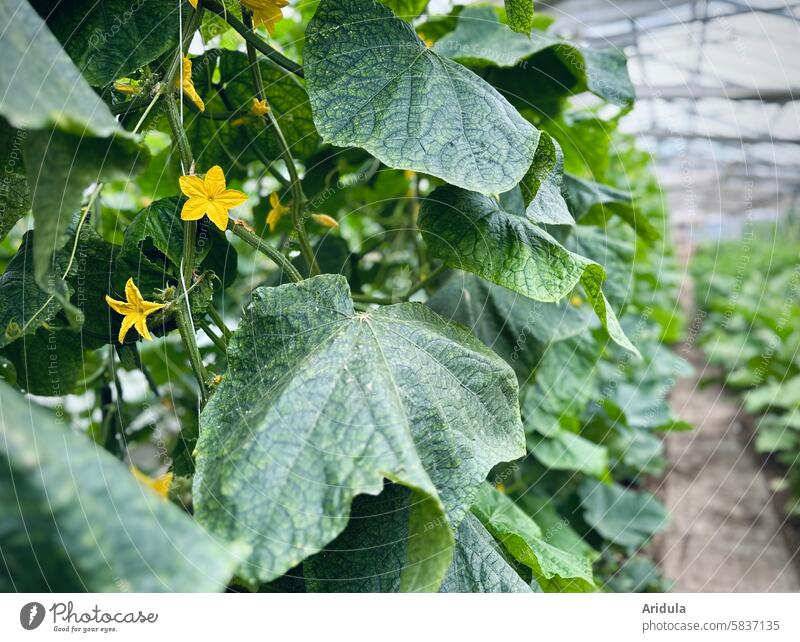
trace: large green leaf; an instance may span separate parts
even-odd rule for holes
[[[20,218],[30,210],[30,197],[25,174],[23,154],[24,140],[27,134],[24,130],[19,130],[10,126],[4,118],[0,117],[0,166],[2,173],[0,177],[0,242],[4,239]]]
[[[666,528],[668,521],[666,509],[656,497],[649,493],[627,489],[617,484],[605,484],[592,479],[585,479],[579,488],[585,522],[606,539],[621,546],[630,547],[637,547],[642,545],[654,534]]]
[[[36,231],[33,249],[34,275],[38,284],[48,291],[58,291],[61,274],[54,274],[54,259],[67,240],[66,233],[74,214],[80,207],[84,191],[93,183],[112,179],[128,180],[142,170],[149,156],[146,148],[120,136],[107,139],[76,136],[56,130],[38,130],[28,132],[25,149],[28,183],[31,193],[33,214]]]
[[[281,148],[272,128],[264,124],[263,119],[246,115],[251,108],[255,94],[250,64],[245,53],[213,49],[193,59],[192,74],[196,89],[206,104],[206,114],[186,112],[185,125],[191,146],[201,167],[207,168],[215,164],[247,163],[261,158],[253,148],[258,147],[269,159],[280,158]],[[319,141],[305,89],[294,76],[283,72],[263,60],[259,64],[268,103],[295,158],[306,159],[316,151]],[[211,112],[238,112],[226,121],[206,118]]]
[[[179,30],[179,8],[177,3],[158,0],[34,0],[30,2],[44,19],[52,32],[59,39],[77,67],[89,83],[95,86],[105,85],[120,77],[128,75],[177,46]],[[183,2],[184,20],[193,9],[187,2]]]
[[[511,68],[498,74],[499,86],[514,92],[514,84],[521,86],[532,79],[526,75],[537,71],[537,56],[551,50],[570,73],[569,84],[563,87],[564,93],[570,91],[576,93],[587,89],[610,102],[625,106],[633,102],[635,95],[628,73],[624,54],[616,49],[595,49],[577,46],[547,32],[534,30],[529,34],[510,33],[507,27],[500,22],[493,7],[483,5],[466,7],[460,14],[456,29],[436,42],[434,51],[446,57],[473,65]],[[518,63],[526,61],[524,66]]]
[[[253,300],[228,347],[229,370],[202,415],[193,500],[198,521],[227,539],[243,539],[253,545],[253,554],[239,574],[250,580],[275,578],[330,542],[347,524],[352,499],[361,493],[378,494],[385,478],[412,489],[437,507],[441,521],[457,527],[491,466],[524,454],[515,378],[510,368],[469,333],[418,304],[400,304],[356,315],[344,277],[324,275],[296,284],[254,290]]]
[[[622,330],[601,289],[606,272],[599,264],[569,251],[524,215],[507,211],[490,197],[451,186],[437,188],[423,203],[418,224],[432,253],[452,267],[470,271],[492,282],[539,301],[556,302],[568,295],[578,284],[582,285],[593,308],[612,339],[621,346],[638,354]]]
[[[4,52],[0,60],[0,86],[3,92],[3,99],[0,103],[0,112],[13,126],[26,129],[43,128],[55,125],[72,130],[78,134],[91,134],[105,136],[122,130],[108,108],[93,91],[59,43],[27,0],[4,0],[0,5],[0,51]]]
[[[557,430],[548,436],[532,435],[528,440],[528,446],[531,453],[543,464],[550,469],[557,470],[578,471],[590,476],[601,477],[608,473],[608,452],[606,448],[596,444],[582,436],[568,430]]]
[[[530,34],[534,21],[534,0],[504,0],[508,23],[508,26],[515,32],[526,34]]]
[[[543,303],[523,296],[468,273],[459,273],[452,277],[427,301],[427,305],[443,316],[464,324],[514,368],[521,382],[527,380],[532,370],[539,362],[548,344],[581,334],[596,321],[588,306],[576,307],[566,302],[556,303]]]
[[[308,592],[369,592],[436,591],[444,578],[453,557],[453,534],[432,501],[401,486],[389,483],[378,497],[363,495],[354,498],[349,525],[327,548],[304,562],[303,571]]]
[[[534,577],[546,592],[583,592],[595,590],[590,560],[579,551],[566,550],[557,546],[559,542],[550,531],[545,532],[509,498],[487,484],[483,486],[472,510],[486,528],[505,548],[514,558],[532,570]]]
[[[37,406],[0,381],[0,567],[0,590],[25,592],[210,591],[223,590],[235,566],[230,548],[211,538],[180,509],[158,498],[134,479],[127,467],[83,436],[75,433],[58,418]]]
[[[334,145],[362,147],[391,167],[429,173],[455,185],[485,193],[504,192],[517,185],[530,166],[539,136],[538,132],[488,84],[472,72],[428,49],[408,24],[398,19],[387,9],[373,0],[322,0],[314,18],[308,26],[305,53],[305,67],[309,93],[317,127],[325,141]]]

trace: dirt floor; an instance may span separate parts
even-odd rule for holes
[[[665,446],[668,469],[655,490],[666,504],[671,515],[671,527],[654,543],[653,552],[665,575],[674,582],[674,590],[680,592],[800,592],[800,576],[795,558],[800,553],[789,544],[784,527],[783,517],[770,489],[768,472],[750,444],[751,431],[745,429],[739,402],[717,385],[699,385],[709,370],[704,354],[692,344],[696,328],[691,328],[685,345],[678,349],[679,354],[691,361],[696,370],[694,376],[679,382],[670,398],[676,415],[696,425],[694,432],[668,434]],[[691,297],[687,287],[681,295],[686,307],[690,307]]]

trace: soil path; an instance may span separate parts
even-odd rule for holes
[[[674,590],[680,592],[800,592],[800,577],[793,559],[798,551],[791,551],[782,531],[783,519],[773,501],[767,473],[753,451],[742,423],[743,416],[738,401],[716,385],[701,386],[700,381],[709,369],[704,354],[693,345],[693,327],[685,345],[677,351],[693,363],[695,375],[679,382],[671,396],[671,403],[677,415],[695,425],[695,432],[668,434],[665,445],[668,468],[657,490],[671,513],[671,525],[655,544],[655,552],[664,574],[674,582]],[[688,283],[681,296],[685,309],[691,310],[691,291]]]

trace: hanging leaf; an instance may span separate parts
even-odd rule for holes
[[[91,184],[106,180],[128,180],[142,170],[149,157],[147,149],[127,139],[119,137],[108,139],[75,136],[55,130],[28,131],[25,148],[28,184],[31,192],[33,214],[36,231],[33,249],[34,275],[39,286],[50,292],[61,292],[61,275],[54,270],[54,257],[67,241],[67,230],[75,213],[80,207],[84,192]]]
[[[108,108],[93,91],[59,43],[27,0],[4,0],[0,5],[0,23],[3,27],[0,37],[0,85],[3,89],[3,99],[0,103],[0,114],[6,117],[10,124],[21,129],[47,128],[54,125],[81,135],[107,136],[122,130]]]
[[[546,592],[589,592],[595,590],[594,582],[590,560],[577,551],[565,550],[558,547],[552,533],[543,533],[540,527],[509,498],[487,484],[482,487],[472,511],[486,528],[516,560],[530,568],[536,580]]]
[[[429,0],[379,0],[381,4],[387,6],[397,16],[410,21],[418,16],[424,11],[428,4]]]
[[[540,134],[526,121],[489,85],[470,71],[428,49],[408,24],[396,18],[389,10],[372,0],[322,0],[307,30],[304,67],[316,125],[324,140],[333,145],[362,147],[390,167],[428,173],[455,185],[485,193],[504,192],[517,185],[528,169]]]
[[[122,462],[62,424],[63,420],[40,408],[0,381],[0,426],[4,438],[0,439],[0,507],[3,517],[0,539],[3,562],[0,566],[0,587],[1,591],[46,592],[95,592],[222,591],[233,571],[233,550],[213,540],[182,511],[140,485]]]
[[[490,82],[503,91],[519,89],[531,81],[531,77],[539,71],[540,56],[546,70],[552,59],[542,54],[552,54],[567,74],[551,74],[550,83],[561,84],[547,90],[556,94],[578,93],[587,90],[612,103],[623,106],[631,105],[636,95],[627,71],[627,62],[623,52],[613,48],[597,49],[577,46],[545,31],[534,30],[525,35],[512,33],[500,22],[493,6],[466,6],[460,14],[456,29],[435,42],[434,51],[440,55],[472,65],[498,68],[496,73],[489,75]],[[533,86],[534,92],[540,88]]]
[[[420,304],[399,304],[363,314],[355,314],[344,277],[323,274],[297,284],[254,290],[252,303],[228,346],[228,373],[202,414],[194,492],[195,513],[199,522],[226,539],[242,539],[252,544],[254,553],[238,573],[246,579],[270,581],[326,545],[345,528],[354,496],[379,493],[386,478],[411,489],[437,509],[441,521],[457,527],[491,466],[523,455],[522,431],[518,413],[516,381],[510,368],[464,329],[450,324]]]
[[[639,354],[625,335],[601,290],[605,274],[602,266],[567,250],[551,236],[524,216],[506,211],[490,197],[445,185],[437,189],[423,201],[419,221],[419,227],[432,254],[452,267],[470,271],[492,282],[539,301],[557,302],[568,294],[580,283],[584,288],[587,298],[612,340],[634,353]]]

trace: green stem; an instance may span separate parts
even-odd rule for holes
[[[221,338],[216,335],[211,328],[210,324],[204,319],[199,319],[198,323],[205,333],[214,344],[218,348],[224,353],[227,353],[227,345],[225,341]]]
[[[176,317],[177,324],[180,335],[189,357],[190,365],[199,385],[201,407],[203,407],[207,401],[208,397],[207,382],[208,375],[203,364],[196,342],[196,338],[188,324],[188,316],[185,312],[185,308],[181,308]]]
[[[212,0],[202,0],[202,6],[211,12],[217,14],[242,36],[247,44],[262,53],[270,60],[286,70],[300,77],[305,77],[302,66],[288,58],[273,48],[256,35],[254,31],[229,12],[220,4]]]
[[[151,374],[142,361],[137,345],[134,344],[132,348],[134,353],[135,362],[137,367],[142,373],[144,375],[150,389],[156,397],[161,396],[157,385]]]
[[[415,285],[411,286],[404,296],[404,299],[407,300],[416,292],[424,288],[444,272],[446,265],[442,264],[431,272],[427,276],[416,283]]]
[[[254,234],[242,226],[230,220],[228,228],[231,232],[268,257],[287,273],[293,282],[299,282],[303,280],[302,276],[287,257],[286,257],[276,249],[264,242]]]
[[[212,320],[222,333],[226,341],[229,340],[232,335],[232,333],[225,323],[218,311],[213,307],[213,306],[209,306],[206,312]]]

